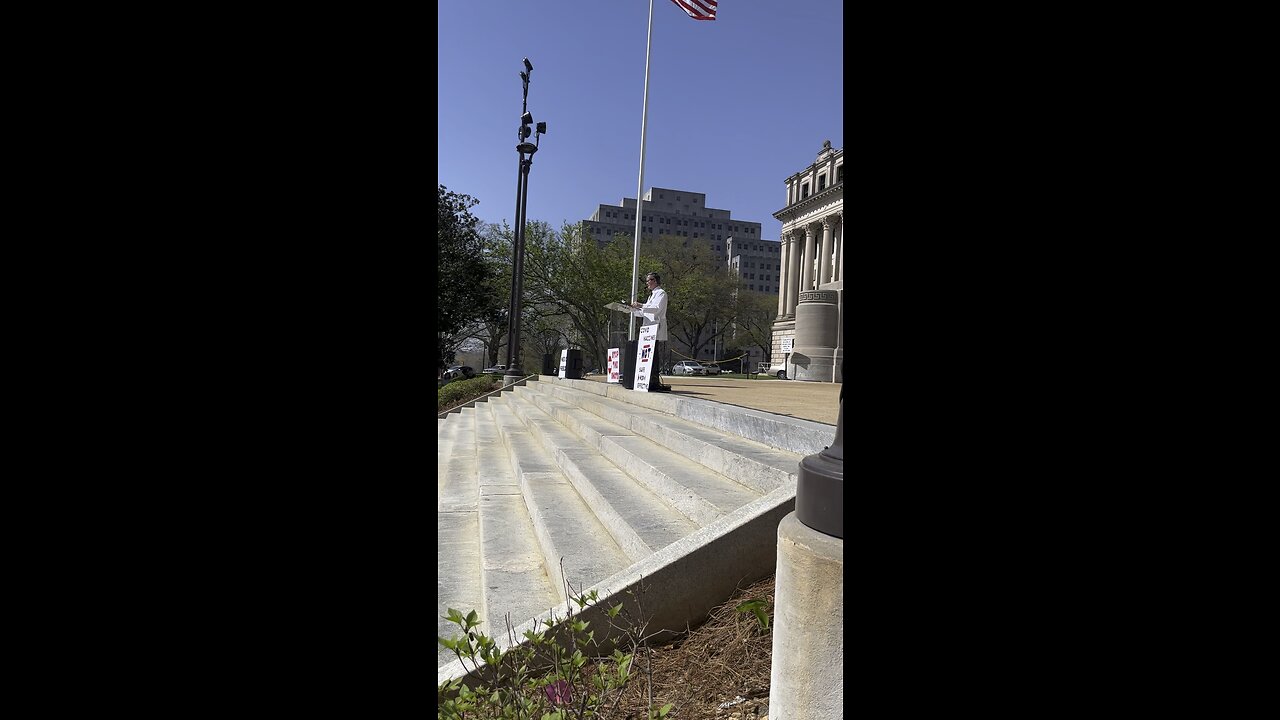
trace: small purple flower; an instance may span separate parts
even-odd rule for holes
[[[572,703],[571,686],[564,680],[559,680],[552,684],[547,685],[544,689],[550,702],[557,705],[566,705]]]

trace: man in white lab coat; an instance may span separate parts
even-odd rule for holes
[[[660,392],[670,392],[671,387],[661,383],[660,370],[668,366],[667,349],[668,331],[666,315],[667,307],[667,296],[661,285],[660,275],[651,271],[644,278],[650,293],[646,302],[642,304],[636,301],[631,302],[632,313],[644,318],[641,326],[657,325],[657,342],[654,375],[656,382],[650,384],[649,390]]]

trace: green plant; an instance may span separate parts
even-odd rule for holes
[[[523,643],[516,643],[510,617],[506,618],[509,647],[503,650],[494,639],[477,629],[481,622],[474,609],[465,615],[451,607],[444,618],[457,625],[463,634],[438,641],[457,655],[475,688],[459,677],[438,687],[438,720],[484,719],[579,720],[586,718],[606,720],[616,708],[624,687],[637,676],[634,663],[647,623],[636,623],[623,602],[601,611],[611,627],[621,633],[620,649],[616,645],[610,655],[591,658],[591,651],[600,647],[590,621],[581,620],[580,613],[599,599],[596,591],[574,593],[566,582],[566,614],[562,619],[553,615],[543,620],[538,630],[525,630]],[[665,718],[674,704],[653,709],[651,667],[645,663],[650,696],[648,716],[650,720]]]
[[[487,374],[464,380],[456,380],[438,389],[438,412],[444,412],[502,387],[503,377],[498,375],[491,375]]]
[[[768,631],[770,621],[767,612],[768,603],[762,599],[755,599],[737,605],[735,609],[740,613],[752,613],[756,617],[762,632]]]

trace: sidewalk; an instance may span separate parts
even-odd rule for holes
[[[673,387],[672,394],[709,400],[832,425],[837,422],[842,384],[797,381],[732,379],[713,376],[664,376],[662,380]],[[584,379],[600,382],[605,382],[605,375],[591,375]]]

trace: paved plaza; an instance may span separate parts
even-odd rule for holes
[[[842,384],[798,381],[736,379],[713,376],[664,376],[663,381],[673,386],[672,394],[709,400],[832,425],[837,422]],[[584,379],[604,382],[604,375],[592,375]]]

